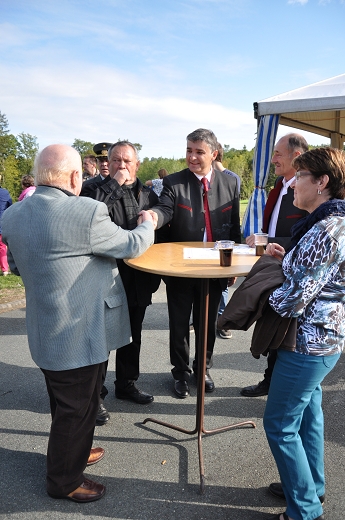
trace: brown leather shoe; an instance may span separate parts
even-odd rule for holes
[[[104,457],[105,451],[103,448],[99,447],[95,448],[93,448],[90,450],[90,454],[87,462],[87,466],[90,466],[97,463]]]
[[[59,496],[48,493],[52,498],[61,499],[67,499],[76,502],[81,503],[85,503],[95,501],[101,499],[105,494],[106,488],[101,484],[97,483],[85,478],[84,482],[75,490],[69,494],[64,496]]]

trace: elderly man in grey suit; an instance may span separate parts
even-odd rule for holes
[[[115,258],[133,258],[142,254],[155,241],[151,215],[143,210],[139,215],[139,225],[131,231],[124,230],[110,221],[106,204],[88,198],[78,197],[82,184],[82,165],[78,152],[69,146],[51,144],[36,157],[35,170],[37,189],[34,195],[20,204],[15,204],[5,212],[3,220],[3,239],[7,245],[11,271],[21,275],[26,289],[26,317],[29,346],[33,360],[43,372],[50,400],[52,421],[47,454],[47,492],[54,498],[65,498],[78,502],[88,502],[103,498],[105,487],[86,478],[83,473],[87,464],[92,464],[101,459],[105,451],[98,447],[93,454],[91,449],[102,381],[102,371],[110,350],[119,348],[132,341],[126,297]]]

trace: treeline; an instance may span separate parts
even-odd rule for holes
[[[252,193],[254,188],[254,181],[252,175],[254,148],[248,151],[244,145],[242,150],[233,149],[227,144],[223,145],[224,151],[223,161],[222,163],[224,167],[238,174],[241,179],[241,199],[248,199]],[[185,158],[177,159],[172,159],[160,157],[157,158],[153,157],[150,158],[146,157],[140,161],[142,162],[138,171],[138,176],[143,183],[148,180],[158,178],[158,171],[163,168],[167,170],[169,174],[173,173],[182,169],[186,168],[186,163]],[[79,151],[82,157],[87,154],[92,153],[94,144],[88,141],[84,141],[80,139],[75,139],[72,146]],[[273,187],[275,179],[274,169],[271,164],[270,174],[267,185],[267,191]],[[134,143],[140,153],[143,146],[138,143]],[[127,139],[117,139],[120,141]]]
[[[31,173],[35,157],[39,149],[39,145],[35,136],[25,133],[21,133],[16,136],[10,133],[6,116],[0,112],[0,184],[10,192],[12,199],[16,201],[21,191],[21,176]],[[254,188],[254,182],[252,176],[252,169],[254,149],[248,151],[244,146],[242,150],[237,150],[227,145],[223,145],[224,149],[223,167],[236,172],[241,177],[241,199],[248,199]],[[165,168],[169,174],[180,170],[186,167],[185,159],[172,159],[160,157],[145,158],[141,162],[138,177],[144,182],[158,177],[157,173],[159,169]],[[94,143],[76,138],[71,145],[83,156],[93,152]],[[274,170],[272,166],[267,188],[268,190],[273,186],[275,178]],[[134,143],[140,152],[143,147],[138,143]]]
[[[36,137],[27,133],[22,132],[16,136],[10,133],[7,119],[5,115],[0,112],[0,185],[5,188],[10,192],[13,201],[17,200],[19,195],[22,190],[21,185],[21,177],[31,173],[35,157],[38,151],[39,147]]]

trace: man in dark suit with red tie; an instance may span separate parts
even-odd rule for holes
[[[290,133],[283,137],[276,143],[273,154],[272,161],[275,167],[275,172],[278,177],[274,187],[269,194],[264,211],[262,232],[269,234],[269,242],[274,242],[282,245],[286,250],[289,245],[291,237],[291,228],[298,220],[306,216],[307,212],[299,209],[293,205],[294,195],[294,191],[291,187],[296,171],[291,164],[294,158],[300,155],[308,150],[308,145],[304,137],[298,134]],[[276,358],[277,350],[270,350],[268,356],[268,365],[264,375],[264,379],[256,385],[246,387],[241,390],[241,396],[254,397],[267,395]],[[247,244],[254,248],[254,236],[250,235],[246,240]]]
[[[210,130],[198,129],[187,136],[186,160],[188,168],[165,177],[159,203],[152,208],[158,220],[158,228],[169,222],[170,228],[169,241],[174,242],[229,240],[241,241],[239,210],[239,195],[237,182],[235,178],[213,168],[212,164],[217,155],[217,138]],[[193,369],[195,376],[203,376],[197,373],[197,358],[193,363],[193,367],[189,367],[189,318],[193,307],[193,322],[196,334],[196,345],[198,341],[200,315],[201,283],[198,279],[167,277],[166,282],[170,332],[170,357],[173,367],[172,372],[174,379],[174,392],[180,398],[185,398],[190,394],[189,377]],[[216,334],[216,320],[221,294],[228,280],[210,280],[210,291],[207,342],[207,370],[205,376],[205,391],[212,392],[215,386],[209,372],[212,365],[212,357]]]

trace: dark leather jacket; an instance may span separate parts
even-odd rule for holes
[[[218,329],[247,330],[256,322],[252,338],[251,351],[254,357],[259,358],[261,354],[266,355],[269,349],[283,348],[289,350],[294,350],[296,342],[297,318],[283,318],[272,309],[268,302],[269,295],[277,288],[281,286],[285,279],[281,266],[281,261],[269,255],[263,255],[254,265],[244,281],[234,293],[223,313],[219,318],[217,326]]]

